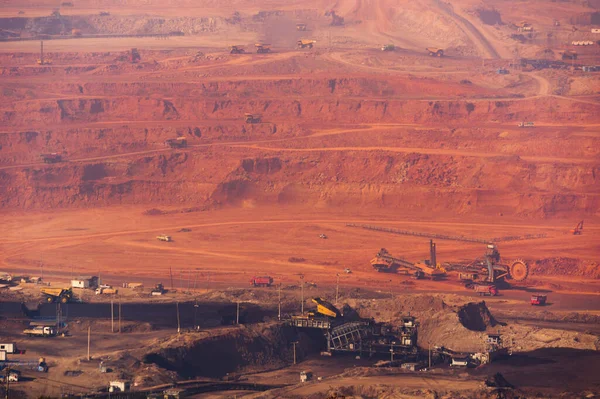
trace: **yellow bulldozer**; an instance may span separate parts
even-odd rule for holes
[[[39,291],[44,295],[44,300],[49,303],[59,302],[62,303],[67,303],[71,301],[73,297],[72,289],[56,288],[43,288]]]
[[[441,57],[444,55],[444,50],[440,48],[434,47],[427,47],[426,49],[428,52],[430,56],[434,56]]]

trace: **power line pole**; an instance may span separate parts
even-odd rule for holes
[[[119,312],[118,310],[119,316],[118,325],[119,331],[119,335],[121,332],[121,317],[122,309],[121,302],[119,302]]]
[[[304,277],[302,274],[301,279],[301,314],[304,315]]]
[[[111,298],[111,333],[114,333],[114,302]]]
[[[177,333],[180,334],[180,317],[179,308],[179,304],[180,303],[176,302],[176,306],[177,320]]]
[[[278,288],[278,320],[281,320],[281,283],[279,283]]]
[[[240,325],[239,324],[239,315],[240,307],[240,303],[241,302],[237,301],[236,319],[236,324]]]
[[[91,333],[91,326],[88,326],[88,337],[87,354],[87,360],[90,361],[90,351]]]
[[[173,290],[174,289],[173,284],[173,277],[172,272],[172,268],[170,265],[169,269],[170,277],[171,286],[171,290]]]
[[[294,341],[293,343],[292,341],[293,347],[293,364],[296,365],[296,345],[298,342],[299,341]]]
[[[340,277],[338,272],[336,275],[336,290],[335,301],[335,305],[338,305],[339,287],[339,279]]]
[[[431,343],[428,343],[428,349],[429,365],[429,369],[431,369]]]

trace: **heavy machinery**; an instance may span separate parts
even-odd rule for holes
[[[260,114],[256,114],[246,113],[245,116],[245,122],[248,123],[252,124],[261,122],[261,118],[262,118]]]
[[[498,291],[496,286],[491,284],[474,284],[472,287],[476,293],[477,293],[481,296],[494,296],[498,295]]]
[[[576,52],[572,50],[565,50],[562,54],[561,56],[562,60],[566,60],[568,59],[573,60],[577,60],[578,56]]]
[[[43,288],[39,291],[45,296],[45,301],[49,303],[58,302],[63,303],[67,303],[71,301],[73,296],[71,289],[55,288]]]
[[[303,23],[297,23],[296,26],[296,30],[299,31],[306,31],[307,29],[307,25]]]
[[[57,332],[56,328],[52,326],[35,326],[35,327],[23,330],[23,334],[30,336],[47,337],[51,337],[56,336]]]
[[[245,53],[245,49],[240,45],[231,45],[230,48],[230,54],[241,54]]]
[[[187,147],[187,141],[186,137],[184,137],[180,136],[180,137],[165,140],[165,145],[166,145],[172,148],[183,148]]]
[[[341,313],[334,305],[327,301],[319,297],[311,299],[317,306],[316,313],[312,312],[309,312],[309,316],[310,315],[316,316],[317,314],[321,316],[325,316],[331,318],[336,318],[341,317]]]
[[[312,49],[314,44],[317,42],[315,40],[307,39],[301,39],[297,41],[297,46],[299,49],[303,49],[307,48]]]
[[[509,70],[504,68],[500,68],[498,69],[497,70],[497,74],[504,75],[509,74]]]
[[[440,48],[432,47],[427,47],[426,49],[428,52],[430,56],[434,56],[441,57],[444,55],[444,50]]]
[[[373,268],[374,268],[379,272],[388,272],[395,273],[399,270],[403,270],[406,272],[412,272],[414,277],[418,279],[424,278],[427,274],[431,279],[438,279],[444,277],[446,273],[442,268],[437,265],[436,252],[436,246],[431,239],[430,242],[430,259],[421,261],[417,263],[413,263],[393,256],[383,247],[370,262]]]
[[[395,45],[393,44],[385,44],[387,45],[382,45],[381,50],[385,52],[394,51],[395,49]]]
[[[271,51],[271,44],[260,43],[256,43],[255,45],[257,53],[270,53]]]
[[[129,61],[132,63],[137,63],[141,61],[141,57],[137,49],[138,48],[131,48],[130,52],[129,53]]]
[[[494,283],[505,281],[507,279],[512,279],[518,281],[522,281],[528,278],[529,271],[529,267],[524,261],[519,259],[514,261],[508,265],[500,263],[501,259],[497,246],[494,244],[487,244],[486,251],[483,258],[480,258],[468,264],[455,264],[445,263],[444,267],[446,271],[458,271],[460,279],[466,281],[468,286],[473,287],[473,283],[479,282]]]
[[[534,294],[535,295],[531,295],[530,302],[531,305],[534,306],[544,306],[546,305],[547,297],[546,295]]]
[[[267,287],[271,286],[273,282],[273,278],[269,276],[254,276],[250,281],[251,285],[257,287]]]
[[[44,154],[39,155],[42,159],[44,163],[57,163],[62,161],[62,157],[60,154],[56,153],[48,153]]]
[[[525,128],[531,128],[535,126],[534,122],[519,122],[518,127]]]
[[[160,234],[162,235],[156,236],[157,240],[165,242],[171,242],[172,240],[170,236],[165,234]]]
[[[575,228],[570,230],[570,233],[573,235],[581,235],[582,233],[584,222],[583,220],[579,222]]]
[[[166,292],[162,283],[157,283],[151,291],[151,295],[153,296],[162,295]]]
[[[345,22],[343,17],[340,16],[336,14],[335,10],[331,9],[332,10],[328,10],[325,12],[325,16],[330,17],[332,18],[330,24],[332,26],[343,26]]]

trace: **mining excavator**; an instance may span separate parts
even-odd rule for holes
[[[438,279],[444,277],[446,274],[444,269],[437,264],[436,253],[436,244],[430,239],[430,259],[415,263],[410,262],[393,256],[383,247],[370,262],[373,268],[374,268],[379,272],[386,272],[395,273],[399,271],[412,272],[415,278],[420,279],[428,276],[432,279]]]
[[[469,284],[477,282],[492,283],[492,284],[510,279],[517,281],[523,281],[527,279],[529,272],[529,267],[525,261],[518,259],[507,265],[502,263],[499,251],[495,244],[487,244],[486,251],[483,258],[479,258],[468,264],[457,264],[445,263],[444,267],[446,271],[455,271],[459,272],[459,278]]]
[[[583,220],[579,222],[575,228],[570,230],[570,233],[573,235],[581,235],[582,233],[584,222]]]

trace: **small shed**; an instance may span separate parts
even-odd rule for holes
[[[4,351],[8,354],[12,354],[16,353],[17,349],[17,347],[15,343],[0,343],[0,351]]]
[[[92,288],[96,287],[98,282],[98,277],[94,276],[80,276],[73,279],[71,281],[71,287],[74,288],[84,288],[82,289]]]
[[[500,334],[488,334],[487,338],[487,342],[488,344],[501,345],[502,343],[502,339]]]
[[[109,392],[126,392],[130,390],[130,382],[128,381],[117,380],[115,381],[110,381],[109,390]]]
[[[0,350],[0,361],[7,361],[7,352],[3,350]]]

